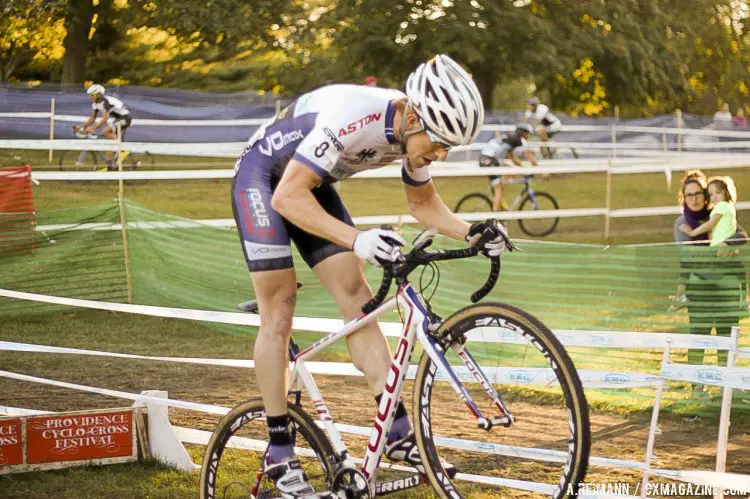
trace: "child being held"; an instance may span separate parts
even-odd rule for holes
[[[729,245],[725,242],[737,232],[737,221],[735,204],[737,200],[737,192],[734,182],[731,177],[726,176],[722,177],[713,177],[708,180],[708,191],[712,208],[710,219],[693,230],[686,224],[682,224],[678,229],[692,238],[710,231],[711,247],[720,246],[719,256],[723,256],[724,248]]]

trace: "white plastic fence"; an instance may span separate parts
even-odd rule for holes
[[[640,497],[646,497],[648,476],[657,476],[704,486],[750,491],[750,475],[728,474],[725,470],[732,388],[750,389],[750,369],[734,368],[735,356],[750,357],[750,351],[737,349],[739,328],[732,328],[732,338],[662,333],[556,330],[555,333],[566,347],[642,349],[664,349],[662,368],[658,376],[652,374],[624,371],[578,370],[585,388],[625,388],[643,386],[656,386],[656,395],[644,461],[591,457],[590,465],[641,470],[644,474]],[[655,444],[662,391],[669,380],[723,386],[723,395],[717,451],[716,472],[693,470],[667,470],[652,468],[651,463]],[[63,305],[175,318],[257,326],[260,322],[257,315],[100,302],[27,293],[0,289],[0,296]],[[96,351],[8,342],[0,342],[0,350],[122,358],[251,368],[255,364],[249,360],[159,357]],[[4,371],[0,371],[0,377],[63,387],[138,401],[151,405],[175,407],[215,414],[226,414],[228,408],[85,386]],[[549,450],[497,445],[490,448],[484,443],[458,439],[437,439],[438,444],[498,454],[518,456],[544,461],[563,462],[563,454]],[[730,351],[727,367],[681,365],[670,362],[669,353],[672,348],[707,348]],[[488,373],[494,381],[535,384],[540,379],[546,384],[545,369],[521,369],[523,376],[519,376],[517,368],[488,368]],[[296,317],[293,327],[298,330],[325,332],[337,331],[343,324],[340,320]],[[354,376],[362,375],[350,363],[313,362],[306,364],[315,374]],[[527,341],[516,332],[500,328],[485,328],[481,337],[469,337],[469,341],[521,343]],[[173,430],[176,440],[203,444],[209,436],[196,430],[178,428]],[[526,490],[544,492],[546,484],[518,481],[501,484]],[[401,323],[381,323],[382,329],[387,336],[400,336]],[[369,428],[340,424],[341,432],[362,435],[369,435]],[[473,382],[473,378],[466,373],[460,377],[466,382]],[[722,491],[717,489],[716,497],[722,497]],[[413,380],[413,365],[408,375]],[[480,477],[463,477],[470,480]]]

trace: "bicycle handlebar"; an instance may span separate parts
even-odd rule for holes
[[[384,272],[383,279],[378,290],[373,298],[361,308],[366,315],[373,311],[383,302],[391,288],[393,279],[405,280],[412,271],[418,267],[432,262],[468,258],[476,256],[479,251],[478,247],[450,250],[440,250],[432,252],[424,251],[433,242],[430,238],[417,245],[398,262],[383,264]],[[471,295],[471,302],[476,303],[488,294],[495,286],[499,277],[501,268],[500,256],[491,257],[491,268],[486,283]],[[420,235],[417,240],[421,239]]]

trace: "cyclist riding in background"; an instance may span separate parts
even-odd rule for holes
[[[548,106],[541,104],[539,99],[534,96],[528,100],[528,107],[524,117],[524,121],[532,125],[542,141],[546,141],[561,131],[562,127],[561,121],[555,115],[551,113]]]
[[[362,260],[377,265],[398,260],[404,240],[394,231],[378,228],[358,231],[332,184],[369,169],[380,168],[400,158],[402,162],[402,179],[410,212],[424,226],[436,228],[443,234],[475,244],[482,238],[481,251],[490,257],[502,252],[504,229],[494,221],[469,224],[452,214],[438,194],[429,174],[429,163],[445,159],[451,146],[470,144],[478,134],[485,118],[481,96],[469,74],[449,57],[440,54],[417,68],[408,78],[405,94],[396,90],[365,86],[339,84],[322,87],[300,97],[254,134],[237,162],[232,194],[234,214],[258,303],[261,322],[254,348],[255,370],[266,411],[270,443],[264,467],[283,498],[317,498],[294,454],[287,410],[288,347],[297,293],[297,281],[293,263],[291,241],[335,301],[346,322],[360,316],[362,307],[373,295],[364,275]],[[362,371],[376,401],[383,395],[392,359],[390,348],[375,320],[346,339],[353,362]],[[385,455],[391,460],[404,462],[424,471],[412,427],[403,402],[398,403],[391,432],[387,436]],[[446,472],[455,473],[455,467],[445,462]]]
[[[480,167],[515,166],[523,166],[518,154],[523,153],[533,166],[538,166],[535,154],[526,147],[527,140],[532,130],[529,124],[519,124],[514,131],[489,140],[480,153],[479,163]],[[509,207],[504,199],[504,186],[502,176],[498,175],[490,175],[489,180],[494,192],[492,203],[492,211],[505,210]]]
[[[105,89],[102,85],[94,84],[88,87],[87,92],[91,99],[92,103],[92,112],[88,119],[83,124],[73,127],[75,133],[82,131],[87,135],[95,135],[100,129],[102,136],[108,139],[117,139],[117,130],[120,129],[120,138],[124,140],[125,131],[130,127],[132,119],[131,113],[121,100],[111,96],[105,95]],[[113,154],[110,150],[106,152],[107,164],[109,169],[114,169]],[[97,117],[101,112],[101,118],[98,123],[92,126]]]

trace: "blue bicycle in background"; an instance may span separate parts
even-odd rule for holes
[[[524,184],[523,189],[510,204],[507,211],[521,211],[558,210],[559,206],[555,198],[547,192],[535,191],[532,186],[533,175],[525,175],[520,178],[502,179],[502,184]],[[492,212],[492,198],[494,194],[494,188],[490,185],[490,195],[479,192],[473,192],[462,197],[456,205],[454,212],[459,213]],[[521,230],[530,237],[543,237],[553,233],[559,222],[559,217],[552,215],[544,218],[526,219],[519,219],[518,222]]]

